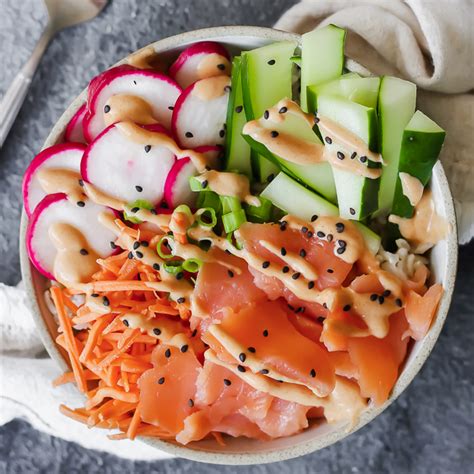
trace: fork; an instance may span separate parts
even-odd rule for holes
[[[56,33],[65,28],[90,20],[99,14],[106,5],[108,0],[44,0],[48,13],[49,21],[30,57],[16,76],[0,103],[0,148],[1,148],[9,132],[24,101],[34,74],[43,55],[50,41]]]

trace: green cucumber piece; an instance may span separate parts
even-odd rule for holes
[[[273,205],[271,201],[259,195],[260,206],[255,206],[246,204],[244,205],[247,217],[250,222],[262,223],[269,222],[272,216]]]
[[[302,35],[301,83],[301,106],[304,111],[308,112],[307,95],[307,86],[318,84],[334,79],[341,75],[343,71],[344,61],[344,46],[346,31],[334,25],[328,25],[326,27],[309,32]]]
[[[233,212],[240,211],[242,208],[241,202],[240,202],[239,198],[232,196],[220,196],[221,203],[222,207],[222,213],[225,214]]]
[[[379,197],[379,214],[385,214],[391,211],[395,193],[395,189],[398,175],[400,154],[403,132],[405,128],[415,112],[416,100],[416,85],[410,82],[393,77],[387,76],[382,78],[380,88],[378,106],[380,145],[380,149],[385,163],[381,179]]]
[[[431,176],[432,169],[437,160],[445,138],[445,131],[432,120],[420,111],[417,110],[403,132],[400,154],[399,165],[399,172],[405,172],[418,179],[425,187]],[[393,204],[392,213],[402,217],[412,217],[414,209],[409,200],[403,193],[400,177],[397,174],[397,179]]]
[[[246,122],[246,117],[243,108],[242,83],[241,80],[241,56],[236,56],[233,60],[232,67],[231,90],[229,98],[226,122],[227,127],[226,142],[225,169],[229,171],[236,171],[246,175],[250,179],[252,178],[251,157],[251,149],[241,135],[242,129]]]
[[[204,208],[210,208],[214,209],[217,214],[222,214],[222,207],[219,195],[212,191],[203,191],[199,193],[197,201],[197,209]]]
[[[255,151],[278,165],[289,174],[321,194],[332,202],[336,202],[336,191],[332,169],[329,163],[325,162],[309,165],[303,165],[291,162],[283,156],[279,156],[273,153],[264,145],[248,135],[244,135],[244,137]],[[297,139],[317,144],[321,144],[320,140],[306,120],[302,117],[294,114],[290,110],[284,114],[284,120],[277,123],[260,118],[260,124],[269,130],[277,131],[278,133],[291,136]]]
[[[293,63],[290,59],[293,55],[297,45],[297,41],[282,41],[284,42],[273,43],[263,47],[242,53],[242,62],[241,77],[244,108],[247,120],[252,120],[263,115],[264,111],[283,98],[292,96],[292,77]],[[280,170],[277,166],[260,155],[252,154],[254,176],[261,182],[265,182],[270,175],[275,174]]]
[[[266,188],[261,195],[272,202],[275,206],[283,210],[287,213],[305,220],[309,222],[313,215],[324,216],[339,216],[339,211],[337,207],[303,186],[284,173],[280,173],[275,178]],[[358,222],[354,222],[363,236],[371,253],[376,254],[380,247],[381,237],[364,225]]]
[[[222,215],[222,221],[224,228],[226,234],[233,232],[239,228],[243,223],[247,221],[245,211],[242,209],[235,211]]]
[[[336,187],[338,204],[341,216],[348,219],[362,220],[377,210],[379,184],[381,179],[372,179],[357,175],[348,171],[342,170],[334,167],[333,171]],[[370,150],[375,151],[377,146],[377,115],[375,109],[364,106],[338,97],[321,95],[318,100],[318,114],[334,121],[359,137],[367,144]],[[368,167],[380,167],[379,163],[369,162]]]
[[[309,112],[313,112],[318,109],[317,102],[318,95],[333,95],[347,99],[367,107],[376,108],[380,83],[380,78],[376,77],[368,77],[366,78],[360,77],[355,73],[348,73],[335,80],[318,85],[312,85],[307,87],[307,96]]]

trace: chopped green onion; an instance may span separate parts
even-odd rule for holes
[[[184,262],[178,261],[172,261],[163,264],[163,267],[166,272],[173,275],[176,275],[184,270],[183,269],[182,263]]]
[[[162,248],[163,244],[165,244],[170,247],[171,247],[170,242],[174,242],[174,239],[172,235],[164,235],[157,244],[157,252],[160,257],[164,259],[169,259],[173,257],[172,253],[164,253]]]
[[[234,233],[233,232],[226,234],[226,239],[231,245],[239,250],[240,250],[244,247],[243,246],[235,237]]]
[[[200,259],[194,258],[189,258],[182,263],[182,268],[186,271],[190,273],[194,273],[198,272],[201,267],[203,263]]]
[[[222,208],[220,198],[215,192],[209,191],[199,193],[197,201],[197,208],[213,208],[218,215],[222,212]]]
[[[139,199],[126,206],[126,207],[129,211],[124,210],[124,218],[130,222],[138,224],[142,222],[141,220],[136,217],[133,216],[133,214],[132,210],[137,208],[140,209],[145,209],[150,210],[150,211],[154,209],[154,206],[149,201],[141,199]]]
[[[191,191],[197,192],[206,191],[207,193],[207,188],[203,188],[202,183],[202,181],[197,176],[193,176],[189,178],[189,186],[190,184]]]
[[[259,197],[260,202],[260,206],[247,205],[245,207],[248,220],[251,222],[262,223],[271,221],[272,213],[272,203],[270,200],[263,197]]]
[[[191,210],[188,205],[184,204],[182,204],[175,208],[173,212],[183,213],[184,214],[191,218],[192,218],[193,215]]]
[[[222,220],[225,232],[228,233],[232,232],[238,229],[243,223],[247,221],[245,213],[243,209],[233,212],[227,213],[222,216]]]
[[[239,199],[235,197],[231,196],[221,196],[220,198],[222,205],[222,210],[223,214],[225,214],[238,211],[242,209],[241,203]]]
[[[196,219],[199,225],[206,227],[213,228],[217,223],[217,219],[216,212],[213,208],[208,207],[199,209],[195,214]]]

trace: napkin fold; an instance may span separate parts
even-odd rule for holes
[[[285,13],[274,27],[300,33],[332,23],[348,29],[347,55],[365,66],[376,74],[393,74],[416,82],[420,87],[418,95],[419,107],[448,131],[442,159],[456,202],[458,217],[460,244],[469,241],[474,233],[474,141],[472,137],[474,121],[474,101],[471,92],[474,87],[473,60],[474,30],[472,26],[474,11],[472,0],[303,0]],[[100,450],[131,459],[154,460],[172,457],[141,443],[126,441],[109,441],[102,430],[91,430],[61,415],[57,407],[62,403],[75,407],[82,404],[83,398],[71,384],[53,388],[51,382],[61,371],[46,354],[36,332],[22,286],[9,287],[0,283],[0,425],[18,417],[26,419],[37,429],[79,444],[87,448]]]

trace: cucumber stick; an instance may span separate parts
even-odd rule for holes
[[[229,171],[237,171],[246,175],[251,179],[252,178],[251,159],[251,149],[247,143],[241,135],[242,129],[246,122],[246,118],[243,106],[243,102],[241,78],[241,59],[239,55],[233,58],[232,69],[231,91],[229,99],[226,123],[227,127],[226,144],[225,169]]]
[[[324,216],[339,216],[339,211],[337,207],[303,186],[284,173],[279,173],[271,183],[266,187],[261,196],[273,202],[275,206],[290,214],[305,220],[310,221],[313,215]],[[369,228],[358,222],[354,222],[357,226],[364,237],[368,247],[373,254],[378,252],[380,245],[380,237]]]
[[[385,214],[391,211],[395,193],[395,189],[398,176],[400,152],[403,133],[405,128],[415,112],[416,100],[416,84],[393,77],[387,76],[382,78],[379,94],[378,111],[379,120],[380,148],[385,164],[381,179],[379,197],[379,214]]]
[[[292,77],[293,63],[291,59],[297,46],[297,41],[283,41],[242,53],[242,63],[241,76],[244,108],[247,120],[252,120],[263,115],[264,111],[285,97],[292,98]],[[253,156],[255,176],[264,183],[269,176],[278,172],[278,167],[273,163],[259,155]]]
[[[334,167],[333,171],[336,187],[338,204],[341,216],[348,219],[362,220],[377,210],[379,185],[380,179],[371,179]],[[338,97],[321,95],[318,100],[318,114],[334,121],[363,140],[371,151],[376,151],[377,143],[377,117],[376,110]],[[380,165],[369,161],[368,166],[373,167]]]
[[[355,73],[348,73],[337,79],[318,85],[312,85],[307,87],[307,99],[309,112],[313,112],[318,109],[317,102],[318,95],[333,95],[347,99],[367,107],[376,108],[380,83],[380,78],[376,77],[370,77],[364,78],[359,76]]]
[[[420,111],[417,110],[404,130],[402,138],[398,171],[406,173],[416,178],[425,186],[429,180],[431,176],[432,169],[438,158],[445,136],[445,131],[429,118]],[[392,213],[402,217],[412,217],[413,213],[413,207],[408,199],[403,193],[401,181],[398,174],[397,178],[393,203]]]
[[[336,78],[342,74],[344,63],[344,44],[346,31],[333,25],[327,25],[329,26],[309,32],[302,35],[301,76],[301,106],[304,111],[308,113],[307,94],[307,86],[323,83]]]

